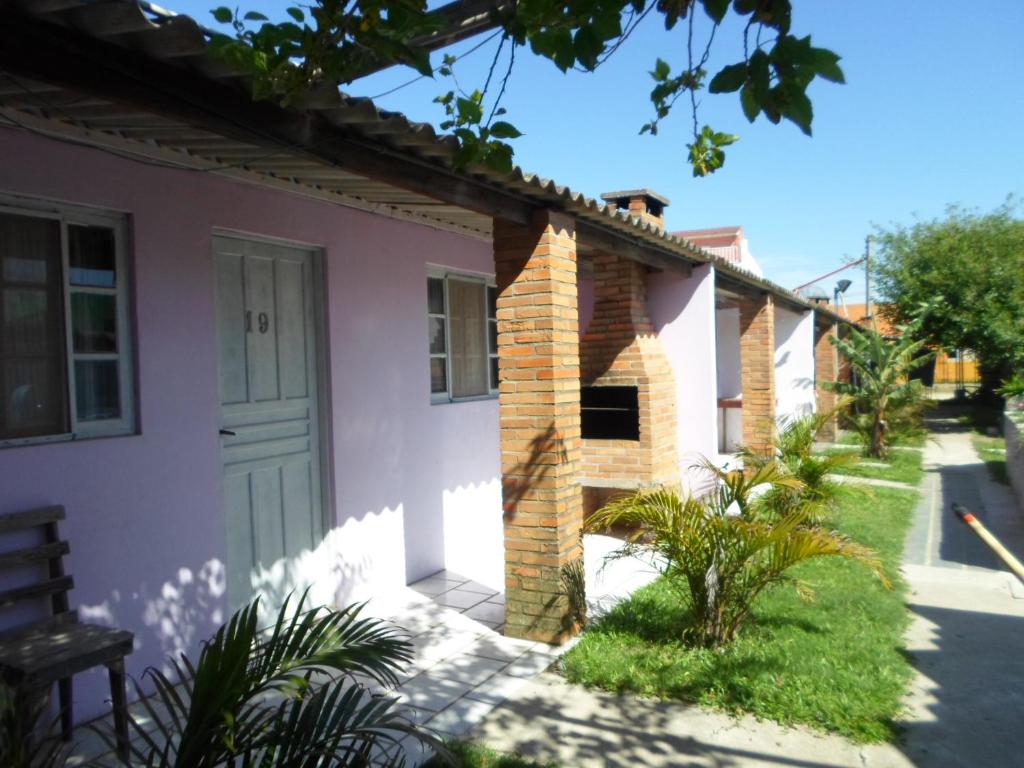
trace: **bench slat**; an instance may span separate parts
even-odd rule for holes
[[[49,506],[21,512],[0,515],[0,532],[7,532],[55,522],[65,519],[65,511],[63,506]]]
[[[73,588],[74,582],[72,576],[63,576],[33,584],[0,592],[0,608],[9,606],[22,599],[42,597],[68,591]]]
[[[124,656],[131,652],[133,644],[133,633],[95,625],[72,623],[56,627],[44,622],[37,626],[15,634],[0,637],[0,668],[9,679],[17,678],[18,682],[52,681]]]
[[[69,543],[64,541],[52,543],[0,553],[0,568],[8,568],[25,565],[61,557],[69,553]]]

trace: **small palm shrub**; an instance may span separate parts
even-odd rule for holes
[[[754,601],[764,590],[788,580],[806,595],[807,587],[786,575],[790,568],[813,557],[840,556],[860,561],[875,571],[884,584],[889,584],[878,556],[871,550],[825,528],[809,525],[807,507],[794,506],[775,520],[752,519],[750,493],[757,485],[753,478],[777,478],[770,481],[791,489],[796,483],[776,464],[767,464],[751,473],[727,472],[727,483],[705,499],[681,495],[673,489],[645,490],[609,503],[590,518],[586,527],[598,531],[621,527],[631,531],[617,556],[644,554],[653,555],[663,574],[688,603],[692,618],[687,640],[704,647],[720,647],[732,641],[750,615]]]
[[[308,609],[305,594],[292,609],[286,599],[270,631],[261,631],[257,625],[258,599],[234,614],[203,647],[195,663],[186,656],[172,663],[178,684],[156,668],[145,672],[156,693],[143,701],[147,716],[154,724],[145,729],[133,719],[132,726],[137,736],[130,764],[171,768],[211,768],[222,766],[258,766],[266,768],[338,766],[401,765],[399,757],[394,756],[399,739],[411,735],[444,757],[449,755],[441,742],[400,715],[395,697],[371,690],[374,685],[389,688],[397,684],[399,671],[412,659],[411,645],[393,628],[376,619],[360,617],[360,605],[340,610]]]
[[[910,374],[930,359],[934,353],[925,348],[925,341],[916,337],[928,313],[924,311],[913,323],[901,329],[901,337],[889,340],[872,329],[847,328],[847,338],[830,337],[840,353],[848,362],[855,375],[851,381],[825,382],[825,386],[848,397],[853,406],[847,424],[861,437],[865,455],[876,458],[886,458],[888,447],[897,437],[913,431],[920,420],[920,413],[924,406],[924,393],[920,381],[910,378]]]
[[[756,505],[759,511],[771,519],[777,519],[795,507],[805,507],[811,522],[817,522],[836,502],[840,485],[830,478],[836,470],[854,460],[854,455],[846,453],[815,453],[814,446],[820,432],[833,417],[835,412],[822,412],[785,420],[780,426],[768,450],[759,450],[744,446],[739,449],[738,454],[747,470],[758,470],[763,467],[781,465],[787,474],[800,482],[788,484],[774,482],[757,500]]]

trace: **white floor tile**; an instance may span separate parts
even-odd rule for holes
[[[473,606],[464,611],[464,615],[474,620],[494,623],[496,625],[505,620],[505,607],[485,602]]]
[[[534,651],[530,651],[517,659],[508,666],[505,670],[505,674],[513,676],[531,678],[541,673],[554,663],[555,660],[550,655]]]
[[[429,674],[432,677],[455,680],[468,683],[475,686],[481,684],[488,678],[501,671],[507,666],[509,662],[460,653],[459,655],[441,662],[430,669]]]
[[[468,693],[467,697],[488,703],[492,706],[497,706],[526,686],[530,682],[529,678],[502,674],[498,674],[488,679],[484,684],[476,687]]]
[[[480,723],[493,708],[491,704],[476,699],[462,698],[454,703],[446,709],[440,712],[428,721],[427,726],[441,733],[451,736],[461,736]]]
[[[442,606],[460,609],[466,609],[476,605],[486,600],[486,596],[478,593],[464,591],[460,588],[455,588],[433,598],[435,603]]]
[[[436,712],[443,709],[467,693],[473,688],[473,683],[435,677],[431,672],[425,672],[402,685],[398,690],[401,701],[420,709]]]

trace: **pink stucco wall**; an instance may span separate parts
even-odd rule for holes
[[[694,268],[689,276],[667,271],[653,273],[648,276],[648,300],[652,322],[672,367],[675,378],[677,414],[677,447],[682,479],[691,488],[700,487],[706,479],[692,469],[703,458],[717,454],[717,405],[715,359],[716,354],[714,270],[709,264]]]
[[[0,192],[38,196],[129,213],[132,232],[140,435],[128,437],[0,449],[0,513],[60,502],[69,508],[63,532],[73,548],[67,564],[77,583],[71,599],[86,618],[131,629],[138,639],[128,670],[137,677],[146,665],[161,663],[167,653],[194,649],[225,618],[223,565],[226,539],[223,514],[211,235],[218,228],[316,245],[325,252],[335,530],[332,534],[330,585],[341,601],[422,577],[444,566],[460,521],[471,521],[490,537],[472,543],[491,562],[501,563],[500,474],[496,400],[430,406],[427,354],[425,274],[427,262],[484,273],[494,271],[489,243],[197,172],[159,168],[8,130],[0,130]],[[100,711],[106,682],[95,672],[78,686],[77,713],[82,719]]]

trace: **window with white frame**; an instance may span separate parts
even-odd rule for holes
[[[496,311],[497,291],[493,282],[480,277],[437,271],[428,275],[428,333],[430,364],[431,396],[434,401],[445,401],[494,395],[498,392],[497,326]]]
[[[133,388],[125,247],[126,217],[77,208],[0,198],[0,444],[132,433],[134,429]]]

